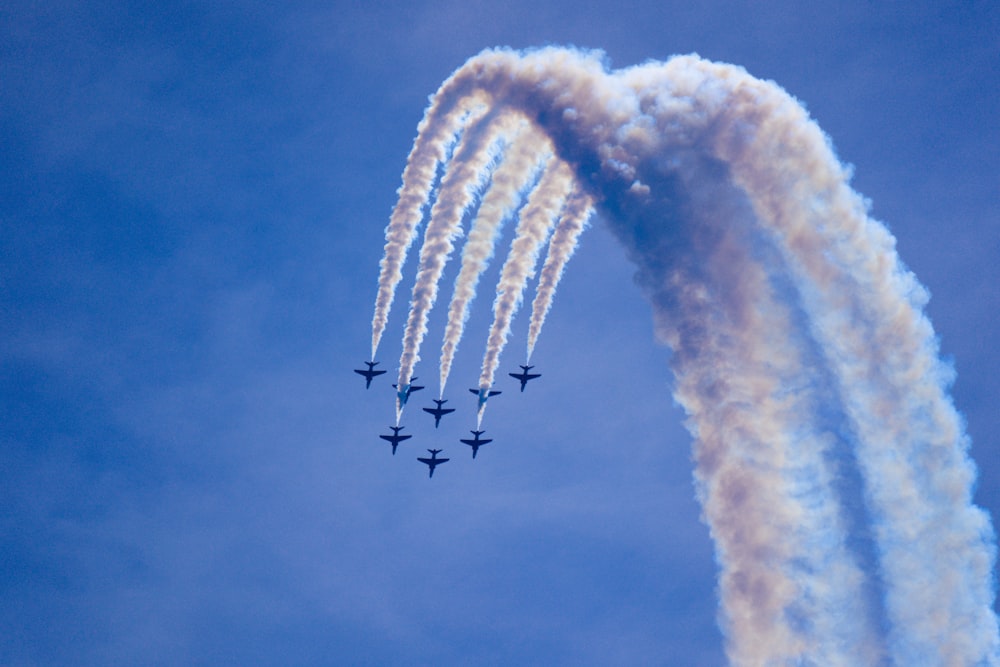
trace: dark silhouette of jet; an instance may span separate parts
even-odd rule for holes
[[[470,387],[469,392],[478,396],[478,408],[480,411],[490,397],[501,394],[503,392],[496,390],[490,390],[486,388],[475,389]]]
[[[435,416],[435,427],[438,428],[441,417],[455,411],[455,409],[442,408],[442,405],[448,401],[445,399],[441,400],[433,399],[435,404],[437,404],[435,408],[423,408],[424,411]]]
[[[474,430],[470,432],[474,434],[474,439],[460,439],[460,442],[471,446],[473,451],[472,458],[476,458],[476,455],[480,446],[490,443],[493,439],[480,439],[480,436],[485,432]]]
[[[433,476],[435,467],[440,464],[450,460],[447,458],[437,458],[437,454],[443,450],[438,449],[427,449],[431,454],[431,458],[419,457],[417,460],[428,465],[429,467],[429,478]]]
[[[379,362],[371,361],[373,362],[363,362],[368,365],[368,370],[354,369],[354,372],[366,377],[366,389],[368,389],[373,378],[376,376],[386,373],[386,370],[374,370],[374,368]]]
[[[521,386],[519,387],[522,393],[528,381],[540,377],[542,374],[532,374],[527,372],[535,366],[527,365],[520,365],[520,368],[523,369],[521,373],[509,373],[510,376],[520,381]]]
[[[423,386],[415,386],[411,383],[418,378],[414,377],[410,380],[410,383],[404,384],[400,390],[397,384],[393,384],[392,386],[397,389],[397,397],[400,403],[400,407],[405,406],[411,393],[423,389]]]
[[[392,447],[392,454],[396,454],[396,449],[399,443],[412,437],[411,435],[399,435],[399,431],[405,428],[401,426],[399,427],[390,427],[393,431],[393,435],[379,435],[380,438],[391,443]]]

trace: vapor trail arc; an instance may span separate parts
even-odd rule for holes
[[[600,213],[638,267],[637,279],[652,304],[657,335],[671,350],[675,398],[686,411],[693,442],[695,487],[719,560],[720,617],[730,661],[736,665],[1000,665],[1000,649],[992,577],[996,548],[990,518],[971,501],[975,472],[960,419],[947,392],[953,372],[940,361],[934,332],[923,311],[927,293],[899,261],[890,232],[871,217],[824,134],[795,100],[773,83],[757,80],[738,67],[686,56],[612,72],[598,53],[549,48],[530,52],[487,50],[458,69],[433,96],[404,172],[399,202],[388,228],[373,330],[373,349],[384,331],[386,315],[439,164],[447,164],[438,195],[496,187],[500,212],[470,232],[469,273],[456,289],[446,342],[453,354],[482,266],[492,252],[497,227],[548,151],[542,171],[523,209],[501,277],[479,386],[488,387],[528,280],[551,233],[529,325],[529,357],[563,270],[592,211]],[[425,316],[462,216],[439,222],[431,210],[409,322]],[[451,145],[503,119],[504,152],[478,162]],[[409,381],[423,334],[414,336],[408,323],[399,381]],[[548,138],[536,152],[522,145],[532,136]],[[506,176],[486,184],[497,159]]]
[[[438,195],[432,207],[420,254],[420,264],[412,293],[411,306],[404,336],[398,383],[400,387],[410,383],[413,367],[419,359],[419,349],[427,330],[427,317],[437,298],[438,286],[445,264],[453,249],[455,239],[462,234],[461,222],[463,215],[489,175],[487,170],[499,151],[498,143],[514,126],[516,119],[510,114],[491,112],[466,129],[442,178]],[[402,405],[397,405],[397,422]]]
[[[440,363],[440,385],[441,399],[449,375],[455,352],[462,337],[472,301],[480,278],[494,252],[494,247],[504,220],[512,214],[535,173],[543,164],[543,156],[552,150],[545,137],[525,122],[516,131],[512,138],[513,144],[492,176],[490,186],[483,198],[463,249],[461,270],[457,278],[450,306]]]
[[[593,212],[592,198],[576,186],[565,204],[565,208],[553,232],[545,261],[540,274],[529,327],[526,359],[530,360],[544,321],[549,311],[555,292],[567,263],[574,253],[578,240]]]
[[[573,179],[572,172],[566,163],[553,156],[548,160],[538,184],[529,197],[521,215],[509,253],[502,269],[497,288],[497,295],[493,306],[494,320],[489,332],[479,385],[479,389],[488,389],[493,383],[500,355],[508,339],[513,317],[521,303],[526,284],[534,270],[541,248],[554,225],[572,185]],[[479,410],[480,421],[485,404]]]

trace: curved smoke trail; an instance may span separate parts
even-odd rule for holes
[[[738,67],[712,63],[693,56],[609,72],[598,55],[559,48],[532,52],[488,51],[470,60],[445,83],[435,100],[448,99],[451,110],[475,102],[525,118],[551,139],[559,163],[572,167],[548,213],[548,226],[572,186],[591,197],[638,267],[638,281],[653,305],[656,333],[671,349],[676,399],[684,407],[694,440],[695,482],[719,561],[721,619],[731,662],[738,665],[1000,665],[1000,651],[992,575],[996,549],[991,520],[971,502],[975,473],[961,421],[946,391],[953,372],[939,361],[935,335],[923,311],[927,293],[899,262],[890,233],[871,217],[821,131],[796,101],[774,84],[757,80]],[[537,228],[523,230],[525,207],[512,254],[534,265],[541,242]],[[503,342],[492,333],[480,385],[488,387]],[[500,298],[515,310],[521,296],[502,287]],[[428,112],[427,128],[455,111]],[[495,332],[510,319],[497,308]],[[511,285],[523,288],[530,267]],[[572,196],[563,220],[573,216]]]
[[[494,247],[502,224],[514,211],[524,190],[541,165],[541,159],[546,152],[551,152],[551,145],[546,149],[547,139],[536,130],[525,124],[512,139],[512,145],[493,175],[489,188],[483,198],[463,249],[461,270],[456,280],[443,342],[440,363],[440,399],[443,394],[458,345],[461,339],[478,282],[494,252]]]
[[[550,157],[546,164],[541,178],[522,211],[508,257],[504,264],[496,290],[497,294],[494,304],[494,320],[489,333],[478,387],[482,390],[487,390],[492,386],[500,355],[508,339],[513,317],[522,302],[525,287],[535,268],[541,248],[553,227],[573,184],[573,175],[568,165],[558,158]],[[479,413],[480,422],[486,404],[481,402]]]
[[[405,331],[399,370],[398,386],[403,387],[411,382],[413,367],[419,359],[419,349],[427,330],[427,317],[436,300],[441,274],[454,246],[454,239],[462,234],[462,216],[471,205],[477,192],[482,189],[489,175],[487,168],[495,159],[500,149],[499,142],[515,129],[520,120],[511,113],[489,113],[465,131],[441,180],[440,190],[431,210],[420,253],[420,264],[412,294],[411,307]],[[403,406],[397,400],[397,422]]]
[[[402,266],[422,217],[422,211],[429,198],[435,179],[438,166],[446,161],[448,152],[453,146],[462,127],[486,113],[488,107],[474,96],[462,96],[459,100],[443,94],[438,95],[418,127],[418,135],[407,161],[403,174],[403,182],[398,191],[399,198],[386,229],[385,255],[380,263],[379,287],[375,307],[371,356],[373,361],[386,325],[396,288],[402,277]]]
[[[529,362],[546,317],[550,309],[554,295],[566,265],[575,251],[580,235],[584,230],[593,212],[593,197],[576,187],[567,200],[565,209],[552,235],[544,263],[540,273],[529,326],[527,348],[527,362]]]

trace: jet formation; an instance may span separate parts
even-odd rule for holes
[[[425,388],[414,384],[417,378],[413,377],[410,381],[401,385],[393,384],[399,409],[406,405],[412,393]],[[433,399],[435,406],[421,409],[434,417],[435,428],[439,427],[441,418],[446,415],[455,412],[455,408],[445,408],[446,399]],[[394,456],[400,443],[411,438],[409,434],[402,435],[403,426],[390,426],[392,434],[380,434],[379,438],[391,444]],[[475,459],[481,446],[492,442],[492,439],[482,438],[484,430],[471,430],[473,438],[462,438],[460,442],[472,447],[472,458]],[[488,399],[503,392],[485,387],[469,388],[469,392],[477,396],[477,412],[481,413]],[[365,361],[366,369],[354,369],[354,372],[364,377],[366,381],[365,388],[369,389],[374,378],[387,372],[383,370],[376,370],[377,361]],[[433,476],[436,466],[448,461],[448,458],[437,458],[442,449],[428,449],[432,457],[417,457],[418,461],[427,465],[429,469],[429,478]],[[528,372],[535,367],[528,365],[521,365],[521,373],[507,373],[520,382],[520,391],[523,392],[528,381],[541,377],[541,374]]]

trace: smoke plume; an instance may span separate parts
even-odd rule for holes
[[[540,277],[527,338],[531,355],[558,281],[592,209],[600,213],[638,268],[637,280],[653,306],[655,333],[670,348],[675,398],[687,413],[693,444],[695,490],[715,546],[719,568],[720,621],[733,665],[1000,665],[992,573],[997,549],[988,514],[971,502],[975,473],[962,423],[947,390],[954,373],[940,361],[935,333],[923,311],[928,294],[898,258],[893,237],[868,211],[821,130],[796,101],[774,83],[757,80],[741,68],[687,56],[610,72],[600,54],[549,48],[530,52],[487,50],[456,70],[433,98],[405,170],[400,200],[389,226],[373,332],[376,347],[402,263],[438,167],[464,124],[463,143],[496,117],[527,124],[501,158],[521,161],[500,205],[468,251],[470,268],[450,320],[462,323],[500,220],[512,210],[510,193],[523,187],[537,154],[518,146],[534,133],[547,137],[552,155],[522,212],[500,279],[479,387],[490,387],[515,314],[547,236],[555,227]],[[461,215],[431,212],[399,379],[409,379],[441,269],[452,248]],[[460,146],[448,163],[439,198],[451,201],[451,173],[462,173],[462,192],[486,179],[492,159]],[[449,328],[449,365],[462,330]],[[457,211],[468,205],[467,198],[447,205]]]
[[[484,196],[463,249],[461,270],[456,280],[453,297],[451,301],[440,361],[440,399],[443,393],[458,345],[461,339],[478,282],[494,252],[494,247],[504,220],[513,214],[523,192],[541,165],[540,159],[544,154],[547,141],[539,132],[526,123],[513,138],[513,143],[493,175],[489,188]]]

